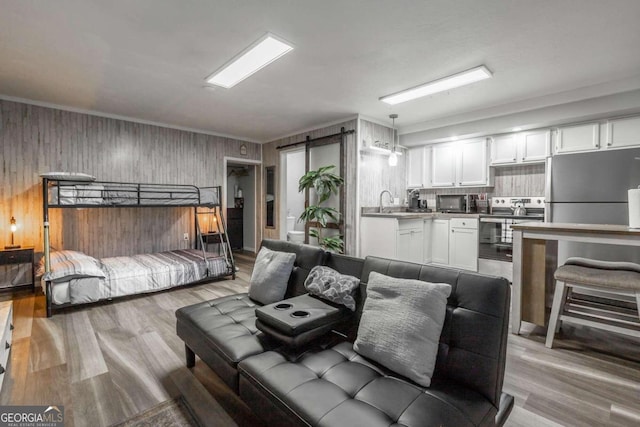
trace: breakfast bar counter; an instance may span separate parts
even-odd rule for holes
[[[562,241],[633,246],[640,247],[640,229],[633,229],[623,225],[581,224],[567,223],[528,222],[513,225],[513,264],[512,333],[519,334],[522,320],[541,326],[545,326],[548,319],[546,304],[548,297],[553,291],[553,275],[557,266],[557,242]]]

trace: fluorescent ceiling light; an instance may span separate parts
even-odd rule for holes
[[[271,34],[266,34],[265,36],[252,45],[223,67],[206,79],[208,83],[226,88],[230,88],[284,55],[294,48]]]
[[[492,73],[484,66],[480,66],[475,68],[456,74],[396,93],[378,98],[384,102],[393,105],[429,95],[459,87],[486,79],[492,77]]]

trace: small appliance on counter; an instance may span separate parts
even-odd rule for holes
[[[408,201],[408,208],[411,209],[419,209],[420,207],[420,202],[419,195],[420,197],[419,190],[415,189],[413,190],[409,190]]]
[[[467,194],[463,195],[436,195],[436,211],[446,213],[476,213],[477,211],[478,202],[481,198],[481,194]],[[483,194],[486,201],[486,193]]]

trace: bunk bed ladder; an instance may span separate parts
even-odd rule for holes
[[[232,276],[235,280],[236,272],[235,262],[231,248],[229,237],[226,229],[226,225],[224,216],[220,213],[219,218],[220,216],[221,229],[222,233],[219,235],[225,258],[230,264],[230,267],[232,271]],[[215,207],[216,211],[217,211],[219,207]]]
[[[199,222],[198,208],[194,206],[195,219],[196,235],[199,242],[202,253],[203,259],[205,263],[206,271],[206,276],[209,277],[210,273],[207,260],[206,253],[206,249],[204,245],[204,241],[201,230]]]
[[[214,215],[214,218],[220,218],[219,228],[217,233],[220,239],[219,243],[222,249],[222,253],[227,263],[227,266],[232,272],[233,279],[235,279],[235,274],[236,270],[234,257],[232,252],[228,235],[226,231],[226,226],[224,218],[219,211],[219,207],[215,206],[212,212],[199,212],[196,206],[195,209],[195,221],[197,237],[203,254],[203,257],[206,261],[206,249],[202,232],[200,226],[198,217],[202,214]],[[208,269],[206,274],[209,275]]]

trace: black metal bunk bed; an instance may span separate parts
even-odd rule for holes
[[[43,177],[44,263],[44,271],[47,317],[51,317],[54,303],[59,308],[126,295],[152,291],[155,289],[138,290],[128,293],[121,291],[113,296],[108,294],[93,296],[82,295],[82,298],[61,303],[53,301],[53,286],[58,283],[65,284],[68,288],[72,282],[56,281],[52,272],[49,227],[49,208],[99,208],[138,207],[194,207],[194,212],[197,247],[201,248],[201,261],[194,261],[196,251],[192,249],[129,257],[149,257],[139,264],[151,265],[155,263],[162,267],[162,259],[171,264],[184,262],[197,271],[188,275],[181,271],[182,282],[170,286],[177,286],[197,283],[215,278],[230,276],[235,279],[236,269],[224,218],[221,211],[221,186],[199,187],[191,185],[173,185],[94,181],[84,181]],[[84,254],[66,251],[77,255],[63,255],[55,258],[62,264],[82,264],[88,260],[104,268],[107,273],[102,277],[92,277],[91,292],[96,292],[96,281],[116,280],[118,276],[117,271],[109,276],[109,271],[114,272],[128,257],[105,258],[99,261]],[[219,256],[213,258],[206,250],[199,219],[202,214],[212,216],[218,230],[215,234],[219,239]],[[83,266],[73,265],[69,274],[70,280],[77,280],[77,270],[82,270]],[[184,282],[186,276],[193,280]],[[198,208],[208,208],[203,212]]]

